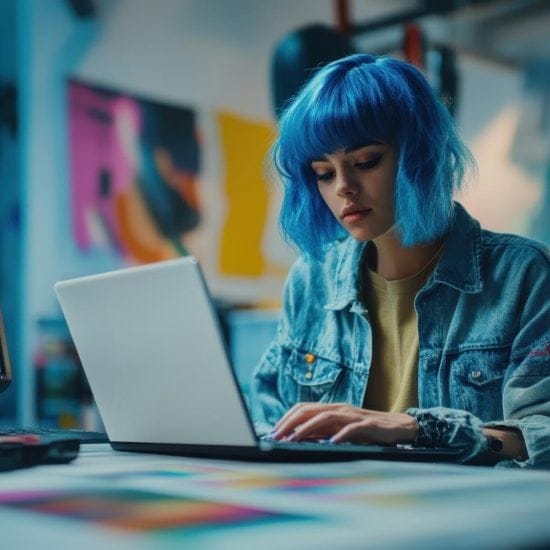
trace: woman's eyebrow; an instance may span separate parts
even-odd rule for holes
[[[349,147],[344,149],[344,153],[347,154],[357,151],[370,146],[385,145],[382,141],[377,140],[373,140],[359,145]],[[310,164],[317,162],[330,162],[325,156],[320,158],[315,158],[310,160]]]
[[[370,146],[380,145],[384,145],[384,143],[378,140],[374,140],[364,143],[344,149],[344,153],[351,153]]]

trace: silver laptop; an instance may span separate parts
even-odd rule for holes
[[[198,261],[192,257],[178,259],[58,282],[54,287],[95,399],[112,447],[118,450],[156,452],[213,458],[285,461],[318,461],[364,459],[382,459],[428,461],[456,461],[461,450],[411,448],[407,446],[391,446],[308,443],[287,443],[268,441],[257,437],[236,375],[229,362],[217,317]]]

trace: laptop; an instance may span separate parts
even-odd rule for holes
[[[123,451],[163,453],[205,458],[291,462],[372,459],[424,461],[458,461],[461,449],[414,448],[406,445],[394,446],[335,444],[311,442],[274,442],[257,437],[236,375],[230,363],[215,310],[197,258],[186,257],[58,282],[54,287],[113,449]]]

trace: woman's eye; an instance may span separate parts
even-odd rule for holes
[[[335,173],[328,171],[330,172],[316,173],[315,176],[317,182],[326,182],[330,181],[333,177]]]
[[[361,170],[364,170],[373,168],[379,164],[382,158],[382,155],[370,159],[363,162],[357,162],[355,163],[355,167]]]

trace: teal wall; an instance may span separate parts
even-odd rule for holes
[[[12,369],[17,370],[17,344],[19,335],[20,277],[21,242],[20,237],[20,182],[18,168],[18,136],[3,124],[0,128],[0,298],[0,304],[3,314],[9,348],[12,352]],[[0,94],[7,86],[16,84],[16,1],[2,0],[0,4]],[[0,398],[0,418],[14,418],[17,387],[15,382]]]
[[[18,364],[24,366],[18,370],[17,410],[19,423],[30,424],[35,420],[35,380],[33,364],[40,337],[38,325],[41,318],[60,316],[52,285],[58,280],[86,272],[99,271],[111,268],[119,263],[119,259],[102,252],[92,252],[84,256],[78,250],[71,236],[70,197],[68,177],[65,86],[67,78],[72,74],[97,31],[96,22],[77,19],[65,1],[19,0],[17,17],[17,76],[20,92],[19,116],[20,124],[19,140],[20,144],[19,154],[21,185],[20,199],[21,203],[22,289],[19,340],[16,350]]]

